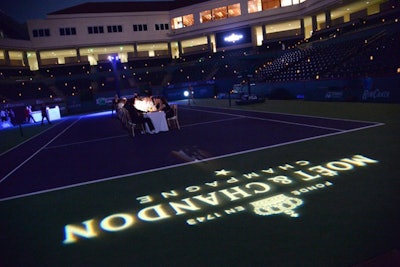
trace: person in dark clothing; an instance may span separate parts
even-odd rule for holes
[[[10,108],[6,111],[8,112],[8,116],[10,119],[11,124],[15,126],[16,125],[17,125],[15,117],[15,114],[12,108]]]
[[[26,106],[25,111],[26,122],[29,123],[30,123],[30,122],[32,119],[35,124],[36,122],[32,114],[32,111],[31,106]]]
[[[135,103],[136,98],[130,98],[124,106],[128,111],[130,116],[133,123],[137,124],[141,123],[142,124],[147,124],[148,127],[150,131],[150,133],[153,133],[155,129],[153,124],[150,118],[145,118],[143,115],[143,113],[136,109],[134,105]]]
[[[174,116],[174,112],[170,105],[169,105],[167,100],[165,96],[164,96],[162,97],[161,98],[161,104],[159,108],[157,109],[163,111],[164,111],[166,115],[166,117],[167,119],[172,117]]]
[[[50,123],[51,125],[51,120],[50,122],[47,110],[47,106],[43,103],[41,106],[41,112],[42,118],[41,125],[44,125],[44,121],[45,117],[47,121],[49,125]]]
[[[114,114],[114,110],[117,115],[117,107],[120,100],[119,96],[117,95],[119,94],[115,94],[115,95],[112,102],[112,112],[111,116],[112,115]]]

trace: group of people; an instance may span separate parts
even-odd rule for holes
[[[129,99],[124,98],[120,98],[116,94],[113,101],[113,109],[112,113],[115,111],[117,114],[122,107],[127,110],[133,123],[146,125],[150,131],[150,133],[154,133],[155,129],[153,123],[150,118],[144,116],[144,113],[149,112],[156,112],[161,111],[165,112],[167,119],[174,116],[174,112],[169,104],[165,96],[159,97],[155,97],[151,96],[147,97],[140,97],[136,95]]]
[[[32,106],[28,105],[23,108],[23,112],[18,109],[15,113],[14,111],[11,107],[7,108],[1,108],[0,111],[1,128],[10,127],[15,126],[21,123],[36,123],[39,121],[36,121],[33,115],[32,108]],[[48,111],[48,107],[43,103],[40,108],[42,120],[41,119],[41,124],[44,125],[44,120],[46,119],[48,123],[48,124],[52,124],[49,117]]]
[[[9,126],[16,125],[15,118],[15,114],[12,108],[7,108],[5,109],[1,109],[0,112],[1,124],[7,125],[8,124]]]
[[[24,112],[25,118],[25,122],[27,123],[31,123],[32,120],[34,122],[32,123],[37,123],[32,114],[32,107],[30,106],[26,106]],[[44,119],[46,119],[49,125],[50,124],[51,124],[47,110],[48,107],[43,103],[42,104],[40,108],[42,120],[41,121],[41,125],[44,125]]]

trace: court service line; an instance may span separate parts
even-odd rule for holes
[[[313,118],[320,119],[335,120],[351,122],[374,123],[379,123],[381,122],[351,119],[332,117],[327,117],[311,115],[299,114],[287,113],[281,112],[277,112],[261,110],[256,111],[254,110],[249,110],[234,108],[218,107],[198,106],[201,107],[206,108],[210,108],[226,110],[232,110],[244,112],[263,113],[276,114],[281,115],[285,115],[289,116],[298,117]],[[183,107],[183,109],[190,110],[190,109]]]
[[[108,140],[115,139],[123,137],[127,137],[127,135],[125,134],[123,135],[119,135],[101,138],[90,140],[78,142],[71,143],[54,146],[51,146],[45,148],[47,149],[53,149],[70,146],[84,144],[91,143]],[[240,119],[240,117],[236,117],[236,118],[225,119],[219,120],[210,121],[206,122],[191,124],[182,125],[181,127],[184,128],[184,127],[188,127],[200,125],[213,123],[225,121],[234,120]]]
[[[20,164],[10,172],[1,179],[0,182],[1,183],[5,180],[16,171],[21,167],[27,162],[35,156],[45,148],[45,147],[56,139],[70,128],[82,118],[79,118],[58,134],[48,142],[40,148],[34,153]]]
[[[237,116],[243,118],[247,118],[259,120],[275,122],[285,124],[296,125],[306,127],[321,129],[324,129],[336,131],[344,131],[343,129],[339,129],[321,126],[314,125],[310,124],[306,124],[293,122],[285,121],[281,120],[269,119],[262,118],[249,116],[245,115],[239,115],[221,112],[212,111],[193,109],[189,109],[191,110],[195,110],[201,112],[213,113],[218,114],[228,115],[233,116]],[[324,119],[329,120],[331,120],[332,119],[326,118]]]
[[[108,140],[115,139],[123,137],[127,137],[129,135],[125,134],[123,135],[119,135],[107,137],[95,139],[78,142],[75,142],[66,144],[51,146],[46,147],[46,149],[54,149],[63,147],[67,147],[70,146],[83,144],[95,142]]]
[[[199,160],[197,160],[168,166],[151,169],[137,172],[119,175],[86,182],[79,183],[60,187],[44,190],[34,192],[0,199],[0,202],[19,198],[32,196],[50,192],[58,191],[66,189],[98,183],[133,176],[159,171],[175,168],[194,164],[206,162],[223,158],[240,155],[248,153],[256,152],[262,150],[274,148],[303,142],[343,134],[380,126],[385,125],[382,123],[380,124],[375,124],[349,130],[345,130],[340,132],[335,132],[327,134],[310,137],[278,144],[240,151],[222,155]]]
[[[214,123],[227,121],[240,119],[242,118],[241,116],[237,116],[237,117],[226,119],[214,120],[205,122],[189,124],[182,125],[181,127],[188,127],[200,125],[209,124]]]

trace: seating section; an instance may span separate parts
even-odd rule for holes
[[[368,73],[375,75],[394,75],[398,72],[400,53],[399,47],[400,41],[399,12],[390,11],[387,15],[372,16],[366,20],[360,20],[316,32],[307,40],[300,40],[296,37],[286,40],[284,50],[282,46],[282,40],[270,40],[261,47],[221,51],[216,53],[202,52],[184,55],[180,58],[174,59],[165,56],[139,59],[132,59],[125,63],[104,61],[100,62],[95,66],[91,66],[87,63],[74,63],[62,65],[50,65],[42,66],[39,71],[32,71],[23,67],[12,67],[0,69],[0,101],[5,102],[42,98],[57,97],[79,96],[84,100],[89,100],[97,93],[109,93],[113,95],[116,90],[147,90],[151,87],[169,88],[185,86],[189,83],[228,80],[238,82],[246,76],[255,82],[270,82],[303,81],[318,79],[346,79],[350,77],[358,77]]]
[[[397,72],[399,53],[398,49],[399,45],[399,37],[398,22],[391,25],[380,26],[364,29],[338,36],[334,35],[324,40],[320,40],[312,42],[304,43],[289,51],[283,53],[266,66],[260,69],[258,77],[258,81],[295,81],[315,79],[345,78],[362,76],[366,73],[372,73],[375,75],[393,75]]]

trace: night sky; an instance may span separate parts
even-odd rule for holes
[[[20,23],[24,23],[28,20],[37,19],[46,19],[46,14],[54,12],[62,9],[67,8],[87,2],[129,2],[150,1],[148,0],[119,0],[115,1],[111,0],[28,0],[30,1],[22,0],[2,0],[0,6],[0,10]],[[164,0],[156,0],[159,1],[166,1]]]

